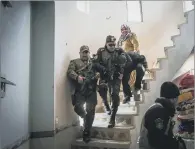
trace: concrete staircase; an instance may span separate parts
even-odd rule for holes
[[[128,105],[120,104],[116,117],[116,127],[112,128],[107,128],[109,117],[104,113],[96,113],[96,114],[92,130],[92,141],[86,144],[82,141],[82,132],[80,132],[78,139],[73,142],[71,148],[74,149],[129,149],[131,145],[132,141],[131,131],[135,129],[139,129],[139,126],[141,122],[142,116],[138,117],[135,122],[136,115],[137,117],[141,111],[143,114],[148,107],[159,95],[160,86],[164,81],[171,80],[171,78],[181,66],[189,55],[194,45],[194,10],[185,13],[186,22],[178,26],[180,33],[179,35],[172,36],[173,46],[169,47],[165,47],[165,51],[166,57],[157,59],[157,63],[155,67],[151,69],[151,74],[146,74],[144,78],[148,85],[148,89],[141,92],[142,100],[139,102],[132,102]],[[133,134],[134,140],[133,142],[135,147],[136,140],[139,134]],[[143,104],[146,97],[147,99],[147,104],[140,105],[142,102]],[[122,94],[121,95],[121,99],[123,99]]]
[[[173,46],[167,47],[164,48],[165,53],[166,57],[160,58],[158,58],[156,65],[153,69],[155,70],[155,81],[151,81],[150,83],[150,87],[154,87],[159,91],[161,83],[168,80],[172,80],[175,74],[189,56],[194,46],[194,9],[185,13],[184,12],[185,19],[186,17],[186,22],[179,25],[178,24],[178,28],[180,32],[180,34],[172,36],[171,39],[173,42]],[[159,95],[159,92],[153,91],[153,97]]]
[[[160,87],[163,82],[167,81],[171,81],[177,71],[182,65],[190,54],[194,46],[194,9],[190,11],[185,13],[184,12],[185,19],[186,17],[186,22],[181,24],[182,25],[178,25],[178,29],[180,30],[180,34],[172,36],[171,38],[173,42],[173,46],[169,47],[165,47],[164,49],[166,57],[158,58],[157,60],[157,64],[151,69],[152,73],[152,78],[148,83],[150,90],[147,94],[144,94],[144,97],[147,102],[144,104],[139,105],[139,113],[145,113],[145,112],[154,101],[160,94]],[[139,136],[139,129],[142,118],[142,116],[138,117],[136,117],[135,122],[136,128],[131,138],[134,143]],[[135,142],[133,145],[132,149],[136,149],[138,148]]]
[[[129,149],[131,144],[131,130],[135,129],[134,119],[139,113],[139,104],[144,102],[143,101],[144,91],[141,92],[142,97],[140,102],[130,102],[130,104],[122,104],[121,102],[118,111],[116,115],[116,126],[113,128],[107,128],[109,120],[110,115],[109,117],[106,113],[96,113],[91,135],[92,136],[92,140],[87,144],[83,142],[82,137],[82,130],[80,133],[78,139],[74,142],[72,144],[72,149]],[[121,99],[123,99],[122,94],[121,92]]]

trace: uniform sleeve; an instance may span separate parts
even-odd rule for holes
[[[95,71],[100,73],[101,74],[105,74],[106,72],[106,68],[100,64],[98,63],[94,63],[93,65],[93,69],[95,69]]]
[[[97,50],[97,62],[101,63],[101,48]]]
[[[76,70],[75,62],[73,60],[71,61],[70,62],[70,63],[68,67],[67,73],[68,77],[69,77],[74,80],[77,80],[78,74],[75,72]]]
[[[169,119],[165,113],[164,108],[155,108],[157,109],[153,109],[153,111],[150,111],[149,114],[146,115],[145,120],[145,127],[147,128],[148,132],[148,140],[150,145],[155,149],[177,149],[177,143],[173,136],[169,136],[165,134],[167,127],[168,121],[169,123]]]
[[[135,52],[136,51],[139,51],[139,48],[138,50],[139,46],[139,42],[138,42],[136,34],[133,33],[131,41],[134,47]]]

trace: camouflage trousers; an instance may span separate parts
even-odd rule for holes
[[[101,81],[100,80],[100,85],[98,87],[98,91],[101,97],[102,98],[105,105],[106,106],[110,104],[108,104],[107,95],[108,90],[111,98],[112,105],[111,106],[111,119],[114,120],[115,120],[115,116],[118,110],[118,108],[120,101],[119,94],[120,90],[121,80],[117,78],[113,80],[108,82],[103,85],[101,85]]]
[[[95,108],[97,104],[97,94],[98,93],[94,92],[88,96],[84,96],[79,93],[76,93],[75,95],[75,99],[74,110],[80,117],[84,118],[84,131],[90,132],[90,130],[91,130],[94,119],[95,113]],[[84,104],[86,104],[86,109],[84,108]]]

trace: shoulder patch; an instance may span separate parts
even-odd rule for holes
[[[105,49],[106,48],[101,48],[100,51],[104,51]]]
[[[155,121],[155,125],[157,129],[162,130],[164,127],[163,120],[161,118],[157,118]]]
[[[97,51],[97,53],[105,50],[105,48],[99,48]]]

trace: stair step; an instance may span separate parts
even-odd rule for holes
[[[109,149],[129,149],[131,142],[129,141],[119,141],[109,140],[105,140],[93,138],[92,139],[89,143],[85,144],[87,143],[83,142],[82,138],[77,139],[71,146],[71,149],[100,149],[104,148]]]
[[[91,132],[91,137],[94,138],[106,140],[124,141],[129,141],[131,140],[130,131],[131,130],[135,128],[134,126],[117,126],[113,128],[108,128],[107,125],[108,127],[108,122],[106,123],[101,126],[95,126],[93,125]],[[80,137],[82,137],[82,128],[81,130]]]
[[[104,116],[106,115],[102,116],[102,117],[101,119],[99,115],[99,119],[97,118],[96,117],[93,124],[93,128],[98,129],[103,129],[107,128],[110,116]],[[124,130],[123,129],[125,130],[128,129],[133,129],[134,127],[135,126],[124,124],[126,123],[117,123],[115,127],[111,129],[115,129],[113,130],[118,129]]]
[[[116,125],[117,127],[124,126],[134,126],[134,116],[137,114],[133,113],[132,114],[126,113],[117,113],[116,116]],[[110,119],[110,116],[105,113],[96,113],[96,116],[94,122],[94,124],[96,120],[100,120],[105,121],[105,124],[109,124],[108,123]]]
[[[92,128],[92,137],[102,139],[114,140],[119,141],[127,141],[131,140],[130,134],[130,130],[134,129],[136,127],[128,125],[127,124],[119,123],[113,128],[108,128],[108,124],[109,120],[108,119],[105,121],[95,120]]]
[[[137,115],[137,102],[139,101],[131,101],[128,103],[124,104],[121,102],[118,108],[117,115],[127,115],[132,116],[133,115]],[[142,100],[142,97],[141,98]]]

